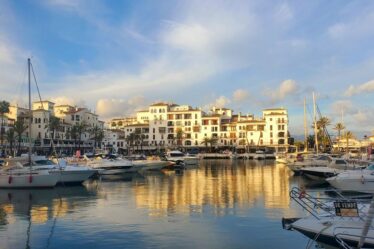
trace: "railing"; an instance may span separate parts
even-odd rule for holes
[[[338,192],[334,190],[329,190],[337,196],[337,198],[318,198],[306,193],[306,191],[296,187],[294,187],[290,192],[290,197],[304,209],[314,217],[319,220],[323,217],[340,218],[344,218],[336,215],[335,211],[334,202],[337,201],[351,201],[363,203],[365,201],[358,199],[349,199],[345,197]],[[365,207],[365,205],[357,205],[358,216],[359,219],[364,220],[367,216],[363,210]],[[349,218],[353,219],[358,217],[344,217],[345,218]]]
[[[341,248],[348,249],[356,249],[358,245],[358,241],[363,238],[364,238],[364,242],[365,241],[368,239],[374,240],[374,237],[358,235],[355,235],[342,232],[343,233],[335,233],[335,230],[339,229],[343,229],[345,230],[350,229],[350,230],[354,229],[359,230],[360,233],[362,231],[362,227],[335,227],[333,233],[334,233],[334,237],[337,242],[341,247]],[[362,248],[366,247],[365,246],[365,242],[364,244]],[[353,237],[356,240],[352,240]]]

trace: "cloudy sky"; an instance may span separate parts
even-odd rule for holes
[[[261,108],[284,107],[289,109],[291,133],[296,134],[302,133],[303,111],[303,99],[307,97],[308,109],[312,111],[311,94],[315,90],[320,111],[332,120],[333,124],[340,121],[343,112],[345,125],[360,136],[371,133],[374,128],[374,1],[369,0],[353,1],[336,0],[310,1],[215,0],[157,1],[42,0],[38,1],[26,0],[20,1],[0,0],[0,99],[21,103],[26,93],[26,59],[31,56],[43,98],[57,102],[84,105],[94,110],[105,119],[112,117],[131,114],[136,110],[156,101],[160,100],[208,108],[215,105],[233,108],[236,112],[261,114]]]

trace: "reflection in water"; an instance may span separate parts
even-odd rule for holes
[[[281,165],[265,164],[264,162],[248,161],[241,161],[237,163],[229,164],[225,161],[220,161],[203,161],[200,170],[191,170],[185,171],[183,176],[176,175],[160,176],[146,176],[147,184],[143,184],[135,185],[133,188],[137,206],[150,209],[152,215],[166,215],[171,212],[183,213],[202,212],[203,207],[206,205],[213,207],[215,215],[221,216],[227,214],[231,209],[235,208],[246,212],[258,202],[263,202],[266,209],[282,209],[285,214],[289,212],[290,199],[289,198],[289,172],[286,167]]]
[[[179,171],[147,172],[141,175],[135,174],[120,177],[91,181],[80,187],[61,187],[53,189],[18,190],[0,190],[0,248],[23,248],[28,245],[32,248],[147,248],[175,248],[175,244],[182,248],[200,247],[209,248],[270,248],[273,239],[279,242],[278,248],[298,248],[305,238],[294,233],[285,235],[280,226],[281,216],[298,217],[298,210],[290,200],[289,193],[292,185],[300,184],[300,180],[292,176],[286,166],[276,165],[272,162],[217,160],[201,161],[199,167]],[[247,241],[248,233],[256,237],[256,241]]]

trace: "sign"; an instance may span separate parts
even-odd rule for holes
[[[358,214],[357,203],[354,201],[336,201],[338,202],[334,202],[335,212],[337,216],[348,217],[356,217],[360,216]]]

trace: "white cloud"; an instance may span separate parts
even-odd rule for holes
[[[372,81],[369,81],[360,85],[350,85],[348,89],[346,90],[345,95],[346,96],[351,96],[361,94],[367,94],[373,92],[374,92],[374,80],[370,80]]]
[[[285,2],[283,2],[277,9],[274,16],[276,21],[285,22],[283,21],[288,21],[292,19],[293,19],[293,12],[290,6]]]
[[[127,100],[123,99],[100,99],[97,101],[96,108],[96,112],[102,119],[106,119],[114,117],[119,117],[123,116],[132,115],[137,111],[147,106],[148,103],[145,100],[143,96],[135,96]]]
[[[300,89],[298,85],[295,80],[287,79],[289,80],[284,80],[277,89],[269,89],[269,88],[264,91],[265,96],[270,97],[272,103],[276,103],[281,101],[285,99],[287,97],[294,95],[298,93]]]
[[[204,110],[208,111],[212,109],[214,107],[220,108],[227,107],[228,104],[231,103],[231,100],[228,98],[224,96],[220,96],[210,103],[205,105],[203,108]]]
[[[359,39],[365,37],[371,36],[374,29],[372,24],[374,21],[374,11],[366,11],[359,15],[353,15],[352,17],[348,16],[344,16],[345,21],[334,24],[327,28],[327,33],[331,38],[336,39]],[[353,14],[355,12],[349,11]]]
[[[357,113],[357,108],[355,108],[351,100],[339,100],[334,102],[331,105],[331,111],[336,115],[338,115],[343,113],[345,115],[350,115],[355,113],[356,111]]]
[[[249,94],[247,90],[242,89],[238,89],[234,91],[233,96],[233,101],[238,102],[240,102],[248,100]]]

